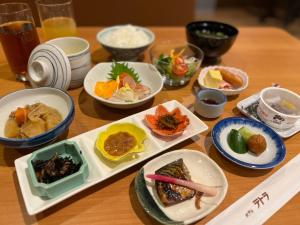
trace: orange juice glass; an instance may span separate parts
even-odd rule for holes
[[[71,0],[37,0],[36,2],[39,13],[42,28],[46,39],[49,40],[55,38],[69,36],[76,36],[77,32],[76,23],[74,17],[73,9]]]

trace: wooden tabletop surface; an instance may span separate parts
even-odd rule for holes
[[[183,148],[195,149],[207,153],[223,170],[228,180],[229,186],[227,195],[221,205],[213,212],[196,224],[204,224],[217,215],[230,205],[264,180],[299,153],[300,133],[284,141],[288,152],[286,158],[282,164],[272,170],[254,170],[243,168],[232,163],[220,155],[211,144],[210,132],[216,122],[230,116],[240,115],[237,111],[236,106],[237,102],[266,87],[270,86],[273,82],[300,94],[300,69],[299,62],[300,44],[298,40],[282,30],[275,28],[267,28],[253,27],[251,28],[240,28],[240,33],[235,43],[229,52],[222,57],[222,65],[237,67],[242,69],[248,73],[250,81],[249,86],[246,91],[236,97],[229,98],[222,116],[215,120],[207,120],[202,118],[209,127],[208,131],[200,135],[200,139],[195,142],[190,139],[172,148],[172,150]],[[90,188],[35,216],[31,216],[27,214],[14,167],[14,160],[31,152],[19,150],[0,148],[0,224],[77,224],[132,224],[158,224],[143,209],[140,205],[134,191],[133,181],[138,170],[144,163],[140,164],[121,173],[104,182]],[[74,99],[76,112],[74,121],[69,130],[68,137],[72,137],[90,130],[169,100],[176,99],[184,104],[193,103],[194,99],[192,92],[196,79],[196,75],[188,85],[182,88],[173,90],[164,90],[157,95],[153,101],[139,108],[128,110],[116,110],[104,106],[94,100],[81,88],[68,91]],[[300,195],[298,194],[274,215],[268,220],[267,224],[281,225],[286,224],[299,224],[300,214]],[[6,62],[2,50],[0,56],[0,96],[28,87],[22,83],[16,81]],[[107,59],[108,55],[100,47],[95,38],[96,33],[101,28],[93,27],[79,28],[79,35],[87,39],[91,45],[93,62],[97,63]],[[186,42],[184,27],[150,27],[156,36],[156,42],[167,40]],[[149,62],[148,52],[146,52],[144,61]]]

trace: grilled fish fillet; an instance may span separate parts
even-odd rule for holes
[[[158,195],[162,203],[166,206],[170,206],[194,197],[195,193],[195,191],[191,189],[178,185],[159,181],[155,181],[155,184]],[[189,174],[189,172],[183,161],[183,159],[180,159],[168,164],[154,172],[157,174],[176,178],[184,180],[191,180],[191,178]]]

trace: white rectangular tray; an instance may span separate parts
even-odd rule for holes
[[[146,114],[154,114],[157,107],[155,107],[114,122],[114,123],[127,122],[132,122],[143,128],[146,132],[148,137],[144,144],[145,144],[145,151],[134,155],[134,159],[120,163],[115,163],[102,159],[95,147],[95,142],[99,133],[105,130],[111,123],[79,135],[68,140],[77,142],[81,149],[82,153],[88,162],[89,170],[89,175],[84,184],[61,195],[53,199],[49,199],[38,196],[29,178],[27,161],[31,154],[29,154],[15,160],[15,164],[17,175],[27,211],[29,215],[34,215],[45,210],[54,205],[82,191],[127,169],[185,140],[207,130],[208,129],[207,125],[185,107],[176,100],[172,100],[163,104],[168,110],[172,110],[178,106],[182,113],[188,116],[190,123],[182,135],[171,141],[165,141],[154,135],[149,128],[145,125],[143,121]]]

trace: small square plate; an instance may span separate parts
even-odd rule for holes
[[[244,99],[237,103],[237,107],[241,113],[250,118],[258,121],[263,122],[259,117],[257,114],[257,109],[259,102],[259,93],[257,93],[245,99]],[[290,128],[291,129],[282,130],[274,128],[269,126],[272,129],[280,136],[283,138],[288,138],[300,131],[300,120],[299,120],[294,124],[296,125]]]

